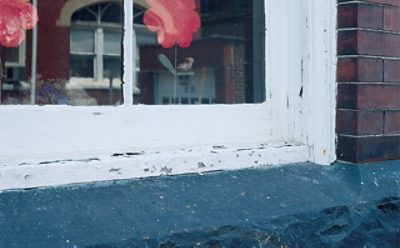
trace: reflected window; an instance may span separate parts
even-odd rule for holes
[[[122,94],[121,63],[123,14],[122,1],[87,1],[94,4],[84,6],[83,2],[65,0],[61,0],[56,4],[52,1],[37,1],[33,7],[37,10],[39,21],[33,30],[26,30],[23,42],[17,47],[4,47],[0,43],[1,73],[6,76],[1,78],[0,91],[0,104],[53,104],[84,105],[117,105],[122,103]]]
[[[181,0],[156,1],[134,0],[133,23],[125,24],[125,28],[133,29],[132,45],[136,53],[135,68],[124,68],[126,74],[131,73],[136,76],[132,93],[135,104],[225,104],[260,103],[265,100],[265,42],[264,1],[254,0]],[[84,6],[80,1],[59,0],[63,4],[55,4],[51,1],[38,1],[36,6],[39,18],[36,33],[31,30],[26,30],[26,40],[17,48],[5,48],[0,46],[0,57],[3,63],[2,71],[6,78],[2,80],[0,91],[1,104],[58,104],[81,105],[117,105],[123,102],[122,95],[122,77],[123,1],[87,1],[93,4]]]
[[[149,6],[145,8],[144,23],[148,32],[136,33],[138,49],[140,56],[140,67],[139,80],[140,94],[136,97],[136,101],[143,104],[225,104],[260,103],[265,100],[265,30],[264,1],[254,0],[201,0],[192,2],[197,4],[193,11],[200,17],[201,27],[192,34],[187,32],[184,37],[194,36],[189,46],[181,46],[177,37],[175,46],[170,46],[170,42],[165,39],[173,39],[174,32],[169,33],[168,25],[153,28],[160,22],[165,22],[169,24],[176,22],[176,28],[181,28],[180,22],[192,24],[189,19],[185,20],[183,16],[194,15],[189,8],[183,13],[175,13],[180,8],[175,8],[169,3],[163,3],[163,11],[158,10],[158,6]],[[173,0],[174,4],[178,4],[183,0]],[[146,40],[151,42],[142,42]]]
[[[122,10],[120,5],[115,3],[102,3],[89,6],[75,12],[71,18],[70,49],[70,73],[71,79],[68,86],[72,90],[80,88],[89,91],[97,92],[97,97],[101,97],[108,94],[108,104],[115,104],[113,95],[117,92],[121,92],[122,85],[121,82],[121,61],[122,17]],[[103,104],[107,103],[104,98],[100,99]]]

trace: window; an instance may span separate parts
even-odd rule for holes
[[[259,51],[263,51],[265,38],[264,9],[263,2],[242,0],[218,1],[203,0],[197,2],[196,10],[187,9],[200,17],[199,27],[189,36],[193,36],[190,46],[184,47],[176,46],[164,47],[159,45],[157,32],[151,31],[144,21],[147,12],[152,11],[145,1],[134,1],[133,18],[134,43],[137,49],[135,65],[136,77],[133,92],[135,103],[151,105],[164,104],[163,98],[170,98],[169,104],[216,104],[261,103],[265,100],[265,59]],[[29,60],[35,60],[36,69],[22,63],[19,69],[24,71],[16,84],[22,85],[24,80],[28,85],[16,88],[15,96],[3,97],[2,104],[29,103],[29,99],[35,99],[35,104],[102,105],[117,105],[122,103],[121,56],[122,28],[122,1],[89,1],[79,3],[65,0],[62,6],[52,6],[45,1],[38,4],[39,16],[47,16],[38,23],[38,34],[35,39],[29,39],[27,47],[7,49],[6,59],[15,61],[19,53],[24,55],[27,48],[31,52]],[[55,12],[61,11],[60,7],[69,8],[68,24],[59,26],[57,15],[46,13],[44,8],[53,8]],[[181,75],[185,74],[190,87],[185,83],[180,83],[181,79],[170,70],[171,68]],[[164,56],[164,61],[172,65],[168,70],[159,59],[160,54]],[[177,22],[184,22],[183,17],[178,13],[173,13]],[[52,97],[47,97],[50,87],[54,91]],[[51,32],[59,36],[50,38]],[[58,48],[48,49],[56,43]],[[181,102],[181,98],[190,100]],[[35,40],[38,45],[32,46]],[[69,64],[65,64],[65,60],[69,60]],[[70,40],[68,45],[64,40]]]
[[[25,54],[26,46],[26,42],[22,42],[20,46],[16,48],[8,48],[4,50],[5,55],[4,64],[4,69],[0,71],[3,72],[3,78],[4,82],[1,86],[2,93],[0,95],[7,96],[13,95],[15,91],[16,92],[20,91],[21,89],[25,89],[29,88],[29,87],[25,80],[24,75],[24,69],[26,57],[26,52]]]
[[[103,95],[108,95],[108,102],[106,97],[100,98],[100,94],[98,94],[98,103],[113,105],[120,103],[122,86],[121,75],[121,64],[122,10],[120,4],[110,3],[103,3],[101,4],[94,4],[79,10],[74,13],[71,18],[70,49],[70,80],[67,86],[70,89],[83,89],[87,92],[94,91],[103,91]]]
[[[25,57],[26,42],[22,42],[22,44],[17,48],[9,48],[5,49],[5,54],[6,52],[5,58],[6,56],[5,65],[6,66],[10,67],[15,66],[25,66],[25,62],[26,56]]]
[[[145,104],[183,104],[187,102],[194,104],[226,103],[230,104],[247,103],[262,103],[265,99],[265,57],[258,58],[259,51],[265,50],[264,45],[265,37],[264,10],[263,1],[232,0],[228,1],[220,0],[203,0],[198,2],[197,8],[201,19],[201,26],[195,34],[189,47],[182,48],[178,45],[167,48],[163,48],[158,44],[154,33],[137,33],[138,52],[142,62],[140,66],[141,70],[138,76],[138,80],[141,93],[136,96],[136,101]],[[165,60],[171,64],[170,68],[177,70],[180,74],[185,73],[187,83],[182,83],[182,77],[176,76],[161,63],[159,55],[164,55]],[[144,36],[151,38],[153,42],[141,42]],[[186,101],[181,102],[182,98],[192,100]],[[169,101],[163,101],[164,98],[169,98]],[[186,21],[177,19],[176,21]]]
[[[144,0],[126,1],[64,0],[58,5],[53,1],[39,0],[36,7],[41,18],[35,29],[26,31],[26,63],[23,76],[10,93],[1,86],[0,159],[1,164],[21,158],[22,150],[25,158],[42,161],[70,159],[105,158],[115,154],[156,154],[161,151],[181,150],[202,151],[199,147],[221,148],[216,154],[209,151],[196,153],[199,158],[212,154],[221,162],[223,168],[228,169],[235,160],[247,165],[251,156],[227,159],[230,153],[224,151],[223,147],[252,148],[264,148],[260,164],[291,162],[309,160],[327,165],[334,160],[335,38],[335,1],[313,0],[295,2],[288,0],[245,1],[199,0],[192,14],[200,17],[200,26],[178,45],[167,43],[153,22],[144,21],[146,14],[152,7]],[[109,177],[83,174],[80,180],[101,180]],[[137,170],[132,167],[124,177],[135,177]],[[181,160],[183,173],[190,171]],[[51,171],[66,167],[45,167]],[[12,167],[15,173],[25,167]],[[0,47],[0,53],[4,58],[4,47]],[[180,12],[171,16],[183,18]],[[121,13],[121,8],[125,15],[107,13]],[[37,105],[64,105],[60,106],[41,106]],[[167,161],[165,157],[158,161]]]

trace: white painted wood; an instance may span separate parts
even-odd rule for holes
[[[0,146],[0,162],[4,163],[21,158],[33,158],[41,160],[75,158],[89,154],[110,154],[116,152],[125,152],[150,149],[162,149],[181,148],[186,146],[203,145],[255,144],[275,140],[272,136],[268,136],[271,122],[268,118],[270,109],[266,103],[261,105],[171,106],[147,106],[141,105],[128,108],[123,106],[117,107],[83,107],[59,106],[0,106],[1,119]]]
[[[104,45],[104,33],[103,28],[96,28],[95,35],[95,54],[96,52],[95,61],[96,61],[95,66],[95,74],[94,79],[97,81],[103,81],[104,79],[103,74],[104,76],[103,65]]]
[[[335,0],[306,0],[302,1],[282,0],[266,0],[267,37],[266,42],[267,100],[265,104],[189,106],[132,106],[132,96],[135,66],[134,35],[131,27],[133,12],[125,11],[124,59],[124,105],[117,107],[23,106],[0,106],[0,189],[31,187],[127,178],[142,177],[146,166],[156,161],[167,162],[172,174],[178,174],[218,169],[235,169],[253,166],[254,160],[249,156],[238,159],[229,150],[221,156],[221,164],[213,168],[207,167],[194,171],[200,156],[204,161],[216,158],[207,150],[201,150],[191,159],[189,164],[182,163],[189,155],[177,155],[173,151],[192,147],[215,146],[248,147],[256,149],[260,144],[279,142],[295,145],[293,149],[283,146],[264,150],[262,164],[274,164],[300,162],[308,160],[322,164],[328,164],[335,160],[334,148],[335,58]],[[160,151],[163,156],[149,155],[133,161],[106,160],[112,153]],[[85,163],[76,160],[100,157],[102,162]],[[68,162],[40,164],[45,160],[69,160]],[[125,10],[133,10],[131,1],[124,1]],[[156,167],[152,176],[163,174],[160,167]],[[121,170],[128,172],[115,176],[109,176]],[[121,169],[112,167],[121,164]],[[303,86],[303,95],[299,94]]]
[[[305,90],[305,95],[307,102],[307,117],[306,115],[308,144],[310,147],[310,160],[315,163],[327,165],[331,164],[336,159],[335,144],[335,111],[336,103],[335,99],[336,95],[336,31],[336,1],[332,0],[312,0],[309,6],[310,18],[308,31],[310,39],[309,44],[309,73],[308,86]]]
[[[19,189],[46,186],[52,186],[106,180],[115,180],[137,178],[194,173],[201,173],[209,171],[245,169],[251,167],[272,166],[307,161],[308,148],[304,146],[291,146],[275,144],[277,145],[259,145],[255,147],[248,146],[214,147],[194,147],[178,150],[160,152],[148,151],[143,154],[118,154],[118,156],[88,157],[81,160],[46,161],[41,163],[21,160],[6,166],[0,166],[0,192],[9,189]]]
[[[136,40],[134,32],[132,25],[133,25],[133,0],[125,0],[124,3],[124,28],[123,51],[124,58],[123,63],[123,72],[124,70],[123,79],[123,92],[124,106],[131,106],[133,103],[133,93],[135,81],[135,73],[133,73],[136,67],[136,59],[135,61],[136,55]]]
[[[282,1],[267,0],[267,52],[268,98],[272,106],[273,132],[284,140],[291,142],[300,142],[306,144],[310,147],[310,161],[320,164],[329,165],[336,159],[335,150],[335,107],[336,85],[335,79],[336,63],[336,0]]]
[[[305,1],[283,1],[267,0],[267,10],[266,14],[267,20],[267,62],[268,100],[272,106],[273,133],[282,139],[291,142],[305,142],[304,136],[305,132],[303,111],[304,107],[303,99],[300,95],[301,88],[305,83],[302,77],[302,63],[304,54],[306,38],[305,34],[307,15]]]

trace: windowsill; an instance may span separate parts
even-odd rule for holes
[[[91,78],[71,78],[71,79],[66,85],[66,89],[70,90],[77,89],[85,89],[83,90],[90,89],[109,89],[110,87],[110,80],[108,79],[99,80],[95,80]],[[115,78],[114,80],[113,78],[113,83],[112,88],[115,89],[121,89],[122,82],[119,78]]]
[[[134,151],[109,154],[103,154],[99,156],[86,156],[82,154],[72,159],[67,157],[49,160],[37,159],[18,159],[1,162],[0,167],[1,178],[0,185],[0,190],[35,188],[45,186],[51,186],[100,181],[141,178],[169,175],[176,175],[225,170],[233,170],[270,165],[280,165],[308,161],[308,146],[283,143],[275,143],[273,144],[265,144],[237,146],[199,146],[175,150],[158,150]]]

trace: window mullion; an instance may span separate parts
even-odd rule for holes
[[[135,49],[136,43],[134,38],[133,25],[133,0],[124,0],[124,28],[123,51],[123,96],[124,105],[128,106],[133,104],[133,84],[135,81],[135,73],[133,73],[136,67],[135,63],[136,53]]]
[[[97,59],[96,68],[96,77],[95,77],[97,81],[103,81],[103,66],[104,46],[104,33],[102,28],[98,28],[96,31],[96,38],[95,36],[97,46],[96,51],[96,61]]]

